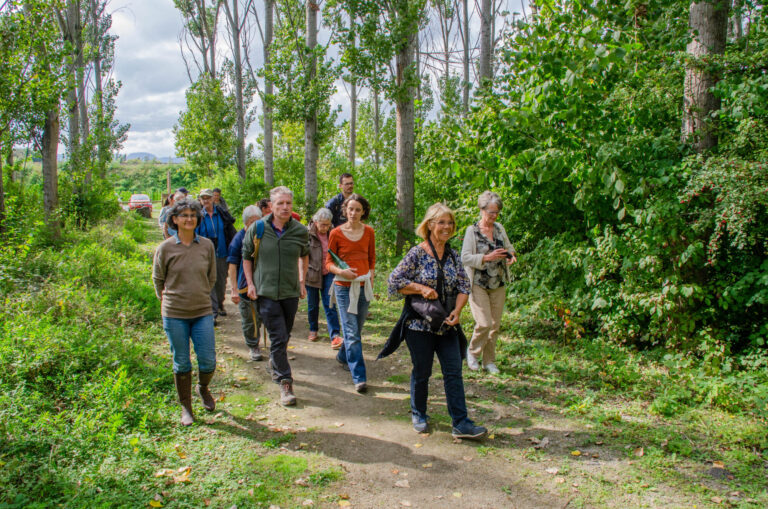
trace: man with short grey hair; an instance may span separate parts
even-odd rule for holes
[[[309,240],[307,228],[292,217],[293,194],[288,188],[281,186],[273,189],[270,193],[272,212],[263,219],[264,227],[262,237],[258,238],[256,224],[246,231],[242,250],[244,274],[247,282],[247,297],[252,300],[258,299],[259,312],[270,339],[270,364],[273,380],[281,386],[281,404],[285,406],[295,405],[296,398],[293,392],[293,380],[287,352],[288,343],[300,299],[306,296],[305,280],[308,266]],[[254,254],[254,247],[259,244],[258,252]]]
[[[262,217],[261,210],[256,205],[250,205],[244,209],[242,217],[244,226],[235,236],[229,246],[229,253],[227,258],[232,302],[238,304],[241,320],[242,330],[245,341],[250,350],[250,361],[261,361],[263,357],[259,347],[259,328],[261,323],[257,308],[257,302],[247,297],[247,282],[243,272],[242,255],[242,246],[245,235],[250,226]]]

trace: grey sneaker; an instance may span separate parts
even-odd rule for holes
[[[496,375],[500,373],[499,369],[497,367],[494,363],[489,363],[484,366],[484,369],[490,374]]]
[[[418,433],[427,433],[429,429],[429,424],[427,420],[413,415],[412,416],[413,429]]]
[[[263,360],[263,356],[261,352],[260,353],[260,349],[257,345],[257,347],[250,347],[250,360],[253,361],[259,361]]]
[[[468,368],[473,371],[477,371],[480,367],[478,360],[469,352],[469,349],[467,349],[466,358]]]

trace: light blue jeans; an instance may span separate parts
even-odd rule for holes
[[[169,342],[173,360],[173,372],[177,374],[191,372],[192,368],[190,353],[190,339],[193,344],[198,363],[199,371],[203,373],[209,373],[214,371],[216,367],[215,342],[213,315],[209,314],[204,316],[190,319],[163,317],[163,326]]]
[[[367,381],[366,371],[361,340],[361,333],[368,311],[369,303],[366,299],[363,289],[361,288],[357,309],[357,315],[348,312],[350,287],[334,285],[339,316],[343,333],[343,343],[337,355],[337,361],[348,363],[354,384]]]

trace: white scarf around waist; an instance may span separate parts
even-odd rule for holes
[[[366,300],[370,303],[374,298],[371,280],[370,272],[353,279],[348,279],[340,275],[335,275],[334,281],[350,282],[349,302],[348,312],[356,315],[358,311],[358,302],[360,294],[360,289],[361,285],[356,283],[364,283],[364,291]],[[333,291],[334,283],[329,290],[330,302],[331,307],[336,304],[336,297],[334,289]]]

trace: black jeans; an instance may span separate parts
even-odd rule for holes
[[[259,313],[267,331],[270,342],[270,363],[273,381],[278,383],[284,380],[292,381],[291,370],[288,360],[287,348],[296,313],[298,309],[299,297],[279,300],[274,300],[261,296],[257,300]]]
[[[413,415],[420,420],[427,420],[428,383],[432,373],[433,359],[436,352],[441,367],[448,411],[455,427],[467,419],[467,412],[462,374],[462,363],[458,336],[454,329],[443,335],[439,335],[429,332],[417,331],[408,329],[405,336],[405,340],[410,352],[413,366],[411,377],[411,406]]]

